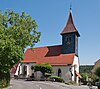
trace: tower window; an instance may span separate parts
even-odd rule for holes
[[[66,37],[66,41],[72,42],[71,41],[71,37]]]
[[[69,41],[71,42],[71,37],[69,37]]]
[[[68,36],[67,38],[67,42],[69,40]]]

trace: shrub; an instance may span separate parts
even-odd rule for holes
[[[91,77],[92,81],[92,85],[96,85],[94,84],[99,81],[99,77],[94,74],[92,74]]]
[[[82,85],[86,85],[88,81],[87,79],[88,75],[87,73],[81,73],[82,78],[79,80],[84,84]]]
[[[53,73],[53,70],[51,65],[47,63],[45,64],[38,64],[34,66],[34,71],[36,72],[37,71],[41,71],[44,77],[46,73],[51,74]]]
[[[0,71],[0,89],[1,89],[10,85],[10,76],[9,72],[7,73],[1,73]]]
[[[63,82],[64,84],[65,80],[64,82],[63,78],[56,76],[51,76],[48,78],[56,80],[54,81],[56,82]]]
[[[10,81],[5,79],[1,79],[3,80],[0,80],[0,89],[3,88],[4,88],[10,85]]]

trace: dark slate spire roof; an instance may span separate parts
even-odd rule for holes
[[[80,35],[76,28],[74,24],[72,13],[71,8],[70,10],[69,17],[66,25],[64,29],[61,33],[61,35],[68,33],[74,33],[72,32],[77,33],[78,36],[80,36]]]

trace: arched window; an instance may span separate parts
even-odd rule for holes
[[[61,77],[61,69],[59,67],[58,72],[58,76]]]

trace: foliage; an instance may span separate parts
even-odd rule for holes
[[[47,64],[38,64],[34,66],[34,71],[36,72],[37,71],[41,71],[44,77],[46,73],[52,74],[53,72],[52,66],[50,64],[46,63]]]
[[[79,69],[80,73],[90,73],[93,68],[93,65],[80,65]]]
[[[32,19],[30,15],[28,15],[24,12],[23,12],[20,14],[15,12],[11,10],[8,10],[4,12],[1,11],[0,14],[0,73],[6,73],[10,72],[10,70],[15,64],[19,62],[23,59],[24,49],[28,46],[34,46],[34,44],[38,42],[41,34],[39,33],[41,32],[37,32],[36,27],[37,29],[37,25],[35,21],[35,20]]]
[[[100,79],[100,67],[97,67],[95,73]]]
[[[9,72],[7,73],[0,73],[0,89],[8,86],[9,84],[10,86],[10,76]]]
[[[10,81],[5,78],[6,79],[0,80],[0,89],[3,88],[4,88],[10,85]]]
[[[83,82],[84,85],[86,85],[88,80],[87,81],[88,75],[87,73],[81,73],[82,78],[80,79],[82,83]]]
[[[98,82],[99,79],[98,76],[94,75],[96,74],[88,73],[81,73],[82,78],[81,79],[81,83],[82,81],[85,86],[89,81],[90,78],[91,80],[92,85],[95,85],[95,82]]]
[[[35,42],[38,42],[40,37],[40,32],[38,32],[36,31],[37,25],[35,21],[36,20],[32,20],[31,16],[26,14],[27,13],[23,12],[20,14],[13,12],[15,11],[8,10],[4,13],[0,12],[0,71],[4,72],[5,70],[5,72],[13,67],[13,65],[19,62],[23,59],[24,48],[26,48],[28,46],[33,46]]]
[[[51,76],[48,78],[56,80],[54,81],[56,82],[63,82],[64,84],[65,80],[64,82],[63,78],[56,76]]]

